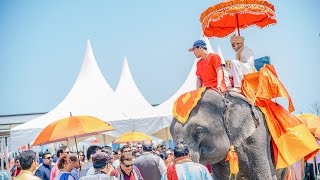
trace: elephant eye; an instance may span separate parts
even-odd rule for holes
[[[204,128],[200,126],[199,126],[197,127],[196,128],[194,133],[194,137],[193,135],[195,141],[199,141],[201,138],[202,136],[203,138],[202,134],[203,136]]]
[[[202,133],[204,129],[202,128],[204,127],[198,126],[196,129],[196,133]]]

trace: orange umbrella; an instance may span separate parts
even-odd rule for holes
[[[263,0],[227,0],[223,2],[210,7],[201,14],[200,19],[202,26],[203,31],[205,36],[210,37],[217,37],[221,38],[229,35],[237,29],[238,30],[238,34],[240,37],[240,30],[238,29],[243,29],[249,26],[256,26],[260,28],[264,28],[268,25],[276,24],[276,20],[274,6],[268,2]]]
[[[33,145],[42,145],[50,143],[68,140],[68,138],[72,137],[76,138],[88,136],[93,135],[97,135],[97,134],[113,130],[115,129],[106,122],[99,119],[95,117],[89,116],[70,116],[70,117],[59,120],[52,123],[42,130],[34,142]]]
[[[135,142],[139,142],[147,140],[151,141],[153,139],[150,136],[142,132],[128,132],[123,134],[114,141],[114,143],[118,143]]]
[[[320,117],[316,115],[312,114],[297,114],[299,115],[294,115],[303,123],[304,123],[311,132],[316,138],[320,139]]]

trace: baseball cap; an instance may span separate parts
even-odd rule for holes
[[[194,50],[196,48],[202,46],[200,47],[206,48],[206,44],[204,40],[199,40],[195,41],[192,47],[192,49],[191,47],[188,51],[190,52]]]

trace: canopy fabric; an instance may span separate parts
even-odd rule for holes
[[[71,90],[62,102],[55,108],[46,114],[37,118],[15,127],[10,130],[9,149],[14,151],[24,144],[28,144],[34,141],[43,128],[53,122],[68,116],[71,111],[74,116],[87,115],[93,116],[106,121],[128,119],[121,111],[118,102],[115,98],[113,90],[106,81],[99,68],[96,61],[89,41],[88,41],[83,63],[77,79]]]
[[[227,0],[210,7],[203,12],[200,17],[200,20],[204,34],[208,37],[215,37],[222,38],[227,36],[233,33],[237,28],[239,34],[240,30],[250,26],[256,26],[260,28],[263,28],[269,25],[272,25],[276,23],[276,20],[274,6],[265,0]]]
[[[290,114],[294,109],[290,96],[278,78],[275,70],[272,65],[265,65],[259,72],[251,73],[244,76],[242,90],[243,93],[251,102],[260,107],[260,108],[264,114],[273,142],[275,160],[277,169],[288,167],[303,158],[308,159],[316,155],[316,153],[320,150],[315,139],[305,125],[300,122],[296,117]],[[284,97],[288,99],[289,103],[288,111],[280,105],[272,101],[272,99],[277,97]]]
[[[157,117],[161,115],[162,114],[152,107],[152,106],[145,98],[140,91],[135,82],[133,78],[130,70],[128,64],[127,58],[125,56],[123,63],[120,79],[117,86],[115,90],[115,94],[116,98],[121,105],[121,108],[126,115],[130,118],[153,117]]]
[[[120,79],[116,88],[115,93],[115,97],[118,101],[117,103],[121,104],[121,109],[126,116],[128,118],[123,120],[110,121],[110,124],[114,127],[116,127],[118,133],[116,134],[113,132],[106,133],[118,137],[121,132],[121,134],[132,131],[140,131],[149,134],[155,133],[157,131],[165,127],[170,125],[171,121],[170,117],[165,115],[154,108],[144,97],[137,86],[132,76],[128,63],[127,59],[125,56],[123,63]]]

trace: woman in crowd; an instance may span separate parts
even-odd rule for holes
[[[21,168],[20,161],[19,160],[19,156],[16,156],[15,158],[14,165],[11,170],[11,177],[15,177],[19,175],[22,169]]]
[[[81,167],[85,164],[86,160],[85,162],[85,156],[83,152],[84,151],[79,151],[79,155],[80,167]]]

